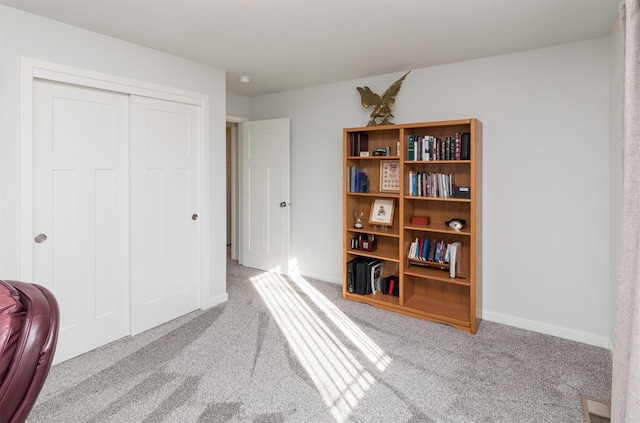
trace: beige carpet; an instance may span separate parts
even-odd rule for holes
[[[198,311],[137,336],[125,338],[54,367],[28,421],[32,423],[77,422],[379,422],[534,422],[583,423],[584,417],[579,394],[610,400],[611,362],[608,350],[485,321],[475,336],[450,327],[397,315],[364,304],[342,301],[340,286],[304,278],[285,278],[242,267],[229,260],[228,284],[229,302],[206,312]]]

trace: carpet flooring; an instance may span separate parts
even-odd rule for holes
[[[580,394],[610,400],[611,358],[608,350],[486,321],[475,336],[441,324],[427,322],[387,312],[365,304],[342,301],[340,286],[301,277],[284,277],[240,266],[234,261],[228,261],[228,302],[207,311],[196,311],[134,337],[128,337],[52,367],[51,372],[27,422],[31,423],[76,422],[408,422],[562,422],[584,422]]]

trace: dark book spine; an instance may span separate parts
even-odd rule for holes
[[[354,293],[355,291],[355,266],[358,259],[350,260],[347,264],[347,289],[349,293]]]
[[[461,160],[469,160],[471,159],[470,154],[470,133],[466,132],[465,132],[461,134]]]
[[[446,137],[445,141],[444,150],[445,151],[444,156],[444,160],[450,160],[451,142],[451,137]]]
[[[359,156],[361,152],[367,152],[368,150],[368,133],[364,132],[359,132],[359,150],[358,154]]]
[[[357,145],[356,142],[356,134],[352,132],[350,133],[349,134],[349,156],[356,156]]]
[[[432,239],[430,242],[430,248],[428,258],[427,260],[432,262],[435,261],[436,246],[437,242],[436,239]]]
[[[412,135],[408,135],[407,138],[407,160],[411,161],[415,160],[414,141],[414,136]]]

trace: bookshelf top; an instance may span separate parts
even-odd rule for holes
[[[348,128],[343,129],[346,132],[362,132],[366,131],[370,132],[375,131],[385,131],[397,129],[416,128],[421,128],[445,126],[462,125],[469,125],[477,119],[475,118],[469,118],[471,119],[451,120],[439,121],[401,124],[397,124],[381,126],[371,126]]]

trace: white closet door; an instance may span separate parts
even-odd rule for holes
[[[131,266],[132,300],[132,334],[138,333],[194,310],[199,307],[200,267],[200,224],[199,157],[201,108],[197,106],[143,97],[131,96],[130,102],[131,172]],[[221,238],[225,234],[221,228]]]
[[[50,289],[59,301],[61,317],[59,339],[54,362],[60,362],[127,335],[129,330],[128,189],[127,183],[128,109],[128,95],[43,80],[34,80],[33,147],[33,281]]]

